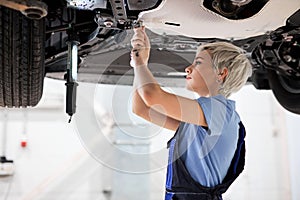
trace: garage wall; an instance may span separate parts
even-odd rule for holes
[[[237,102],[237,108],[239,111],[247,129],[246,146],[247,144],[246,160],[246,164],[244,173],[227,193],[226,195],[227,199],[244,199],[248,200],[257,199],[292,199],[291,182],[290,175],[291,175],[289,159],[288,135],[287,133],[286,114],[277,103],[270,91],[256,91],[252,86],[246,87],[237,95],[232,96]]]
[[[288,141],[288,151],[289,157],[288,155],[290,167],[290,179],[291,183],[292,199],[295,200],[300,198],[300,193],[299,189],[300,183],[300,177],[299,168],[300,164],[299,147],[300,136],[299,132],[300,128],[300,117],[294,114],[290,113],[286,113],[286,121]]]
[[[15,172],[13,176],[0,177],[0,199],[72,199],[89,199],[93,200],[122,199],[147,199],[152,200],[163,199],[164,192],[165,170],[167,159],[166,143],[173,133],[151,125],[130,113],[130,96],[131,88],[126,86],[107,86],[87,84],[80,84],[78,95],[78,112],[71,124],[67,123],[68,118],[64,112],[64,95],[65,87],[63,82],[46,79],[44,96],[39,106],[25,111],[19,109],[7,111],[7,139],[6,158],[14,160]],[[247,154],[245,171],[225,194],[223,199],[247,199],[251,200],[268,199],[275,199],[295,200],[300,198],[300,194],[297,189],[300,183],[300,179],[298,171],[300,159],[297,155],[299,148],[296,141],[300,141],[298,133],[300,117],[286,112],[278,104],[270,91],[257,91],[251,86],[245,86],[240,92],[232,97],[237,101],[237,108],[247,129]],[[5,114],[6,110],[1,109],[1,117],[0,130],[3,137]],[[21,147],[20,143],[23,139],[27,141],[27,147]],[[183,89],[172,89],[176,93],[181,93]],[[185,96],[193,97],[192,93],[184,93]],[[136,155],[140,156],[141,162],[137,161]],[[94,131],[94,136],[87,135]]]

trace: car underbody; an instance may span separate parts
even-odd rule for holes
[[[37,104],[42,94],[42,78],[45,76],[66,81],[68,89],[67,105],[70,105],[69,112],[74,112],[76,87],[77,82],[89,82],[107,84],[114,84],[131,85],[133,78],[133,72],[129,64],[130,40],[132,36],[134,26],[145,25],[151,42],[151,56],[149,62],[150,69],[162,85],[182,87],[184,83],[184,69],[193,59],[198,46],[205,43],[220,41],[228,41],[244,49],[253,66],[253,73],[248,82],[258,89],[272,89],[278,101],[289,111],[300,114],[300,4],[298,0],[292,0],[288,2],[277,0],[213,0],[194,0],[188,1],[172,0],[153,0],[149,1],[139,0],[58,0],[32,1],[13,0],[14,5],[8,5],[6,1],[0,0],[0,14],[8,20],[2,20],[1,44],[14,53],[14,48],[21,46],[24,50],[17,53],[15,59],[22,61],[10,64],[4,61],[15,57],[11,55],[2,58],[2,64],[8,66],[2,69],[2,80],[0,86],[4,88],[0,94],[0,106],[19,107],[33,106]],[[17,73],[27,70],[23,75],[15,75],[30,81],[30,88],[39,83],[38,94],[32,94],[36,100],[28,100],[28,94],[21,91],[29,89],[21,87],[22,83],[8,76],[9,73]],[[32,82],[35,78],[28,75],[31,68],[21,66],[25,59],[19,59],[24,51],[26,55],[31,55],[29,51],[33,51],[32,60],[37,60],[40,53],[40,60],[32,63],[32,70],[39,68],[38,82]],[[36,46],[27,44],[31,49],[27,50],[20,32],[24,35],[21,30],[29,26],[32,27],[25,33],[29,36],[35,36],[29,40],[34,44],[38,40]],[[7,38],[15,32],[19,33],[19,42],[4,43]],[[9,69],[9,65],[17,66],[13,72],[3,73]],[[19,18],[19,24],[13,25],[13,19]],[[6,98],[8,94],[13,94],[10,99]],[[18,101],[13,98],[18,95]],[[8,85],[4,82],[10,81]]]

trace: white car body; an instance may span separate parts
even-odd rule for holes
[[[290,0],[286,1],[278,0],[269,0],[266,4],[258,13],[251,17],[246,19],[232,20],[224,17],[204,7],[203,0],[190,0],[186,1],[178,0],[165,0],[160,6],[153,10],[145,11],[140,14],[139,19],[143,21],[144,25],[152,31],[158,34],[184,35],[185,36],[195,38],[209,38],[232,39],[241,39],[263,34],[276,29],[281,26],[285,25],[286,19],[299,9],[300,5],[300,0]],[[168,24],[176,24],[176,26]]]

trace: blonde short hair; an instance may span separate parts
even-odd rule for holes
[[[215,69],[218,74],[225,66],[228,70],[228,74],[223,82],[222,86],[219,90],[219,93],[223,95],[227,98],[233,93],[238,91],[244,86],[247,81],[248,77],[252,75],[252,67],[249,60],[246,56],[244,50],[230,43],[226,42],[215,42],[213,43],[209,43],[202,45],[198,48],[198,54],[199,51],[208,50],[212,58],[212,62]]]

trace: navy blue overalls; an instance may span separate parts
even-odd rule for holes
[[[244,139],[246,135],[245,129],[241,121],[239,124],[239,136],[235,153],[229,168],[225,177],[221,184],[217,185],[213,187],[206,187],[195,181],[191,176],[187,170],[181,156],[178,151],[179,147],[179,142],[184,135],[184,133],[182,133],[183,123],[181,123],[174,136],[168,143],[169,152],[169,156],[167,172],[166,189],[165,200],[222,200],[222,196],[233,182],[239,175],[243,171],[245,163],[245,143]]]

